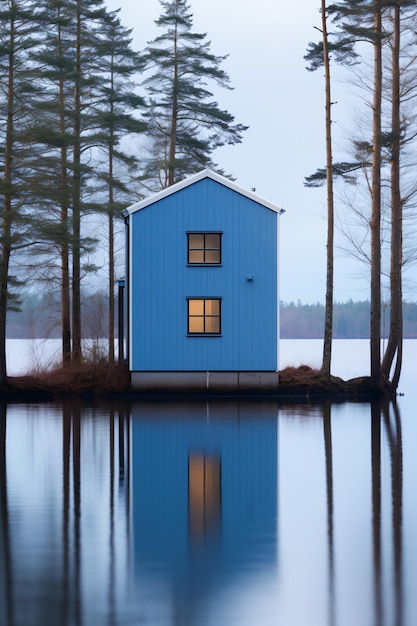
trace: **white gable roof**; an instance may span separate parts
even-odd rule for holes
[[[195,174],[142,200],[128,207],[124,212],[125,217],[181,190],[205,178],[209,178],[248,198],[277,213],[280,213],[281,209],[270,202],[256,195],[255,193],[247,191],[237,185],[232,181],[227,178],[216,173],[208,169],[205,169]]]

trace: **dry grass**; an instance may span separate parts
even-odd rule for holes
[[[279,378],[280,383],[278,393],[284,394],[289,391],[293,393],[300,394],[304,393],[311,397],[322,397],[345,398],[349,395],[351,398],[358,397],[362,397],[379,396],[382,390],[380,387],[372,385],[369,377],[361,377],[345,381],[339,377],[335,376],[331,376],[327,378],[321,374],[320,370],[311,367],[306,365],[302,365],[298,367],[287,367],[280,371]]]
[[[65,367],[59,366],[52,369],[35,371],[27,375],[8,379],[10,389],[17,392],[21,391],[34,393],[39,392],[54,394],[80,394],[91,393],[95,394],[118,393],[128,391],[130,386],[129,375],[125,367],[121,367],[117,364],[112,365],[104,360],[99,362],[93,362],[87,361],[80,364],[72,364]]]
[[[287,386],[309,386],[313,384],[317,384],[320,381],[321,377],[320,371],[304,364],[298,367],[288,366],[279,372],[279,377],[280,385]]]

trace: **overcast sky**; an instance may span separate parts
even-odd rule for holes
[[[319,0],[189,0],[194,17],[194,32],[205,33],[212,43],[211,50],[216,55],[230,54],[223,67],[229,74],[234,90],[214,92],[218,104],[235,116],[235,121],[249,125],[242,144],[219,149],[213,157],[219,166],[236,178],[236,183],[246,189],[256,188],[256,193],[285,209],[281,224],[281,297],[283,301],[324,302],[326,265],[326,206],[325,189],[308,189],[303,186],[304,177],[325,165],[324,126],[324,97],[323,72],[310,73],[305,68],[304,56],[308,42],[317,40],[319,33],[314,27],[320,27]],[[139,51],[161,31],[153,24],[163,10],[158,0],[107,0],[108,9],[120,8],[123,25],[133,29],[134,45]],[[361,264],[337,252],[335,260],[335,299],[339,301],[367,299],[369,295],[367,271]],[[340,136],[349,132],[347,122],[343,122],[343,110],[349,111],[348,87],[337,85],[335,99],[339,102],[333,108],[333,114]]]

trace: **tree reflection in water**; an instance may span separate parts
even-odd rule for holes
[[[4,403],[0,403],[0,508],[1,550],[3,557],[0,561],[0,579],[3,583],[0,587],[0,606],[4,607],[3,612],[5,621],[9,626],[14,626],[13,580],[14,582],[11,553],[7,483],[6,444],[7,412],[7,408]]]
[[[327,526],[328,548],[328,574],[329,596],[329,626],[334,626],[336,622],[335,591],[335,576],[334,553],[334,497],[333,474],[333,455],[332,442],[331,419],[331,403],[327,400],[323,405],[323,424],[325,457],[326,481],[327,507]]]
[[[391,492],[392,514],[392,536],[394,560],[394,582],[395,604],[395,626],[402,626],[404,622],[403,617],[403,604],[404,600],[403,593],[403,518],[403,458],[402,427],[399,407],[397,401],[390,403],[386,401],[383,405],[384,424],[390,452],[391,462]]]

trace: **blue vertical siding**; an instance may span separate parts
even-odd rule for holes
[[[131,370],[136,371],[248,371],[277,370],[277,213],[238,193],[210,179],[204,179],[136,212],[131,215]],[[187,336],[187,297],[218,297],[222,299],[222,335],[213,337]],[[218,267],[187,267],[187,231],[222,231],[222,265]],[[246,280],[249,275],[254,277],[252,281]]]

